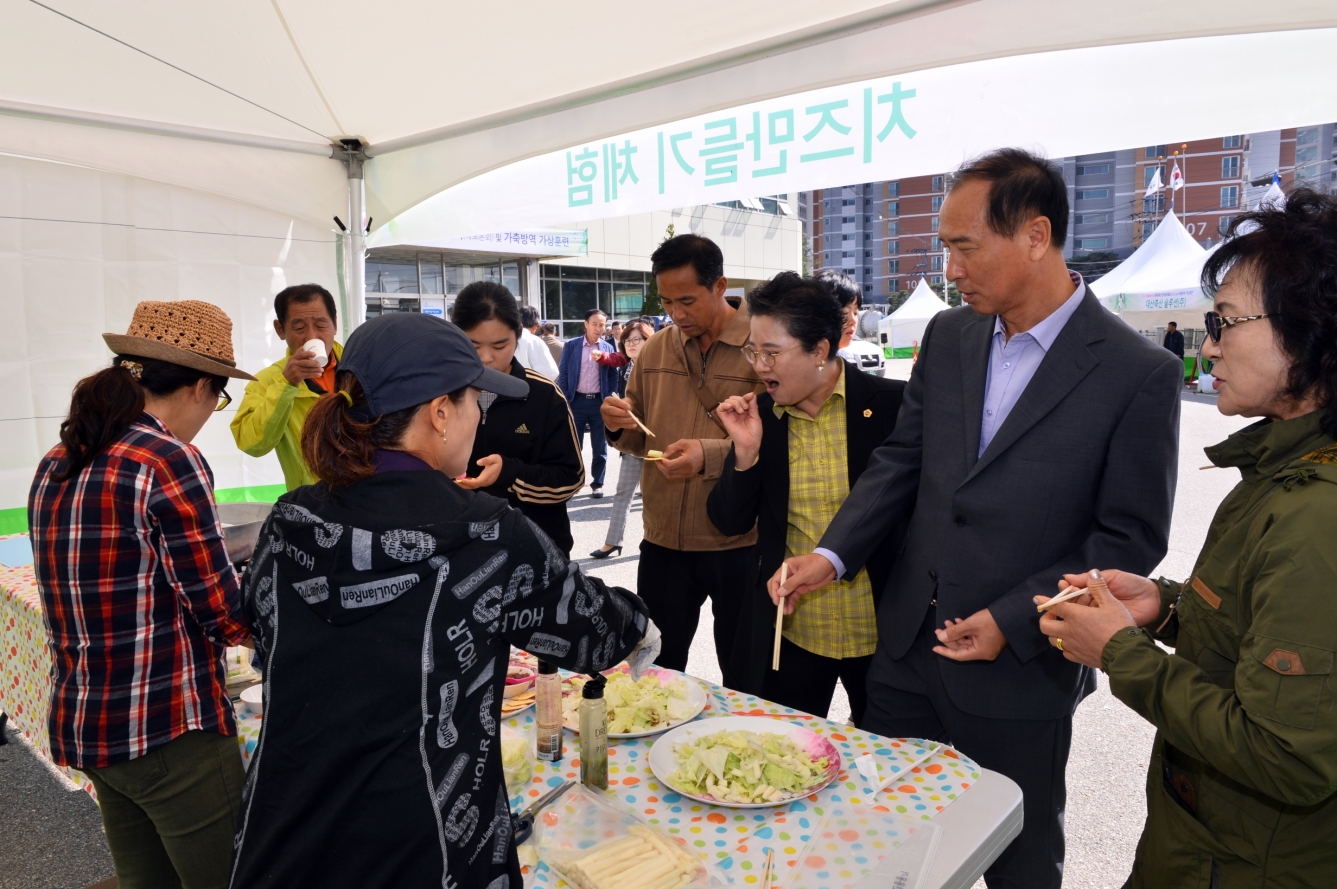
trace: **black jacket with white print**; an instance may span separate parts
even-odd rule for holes
[[[467,472],[473,478],[482,472],[476,460],[489,455],[498,454],[504,459],[497,481],[482,491],[506,500],[529,518],[568,555],[574,544],[566,504],[584,485],[585,477],[579,441],[569,405],[553,381],[513,360],[510,374],[529,383],[529,394],[522,398],[497,396],[484,408],[480,398],[480,419]]]
[[[264,722],[247,776],[231,883],[232,889],[319,887],[470,889],[522,889],[500,757],[499,713],[511,644],[575,671],[593,673],[624,660],[645,633],[647,609],[636,595],[587,576],[521,513],[490,495],[463,490],[438,471],[387,471],[333,493],[322,483],[283,495],[262,531],[243,596],[264,668]]]

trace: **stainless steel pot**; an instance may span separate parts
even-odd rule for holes
[[[229,559],[234,565],[249,560],[255,547],[261,527],[273,508],[271,503],[218,503],[218,512],[223,526],[226,546]]]

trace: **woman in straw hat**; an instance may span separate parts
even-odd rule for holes
[[[225,887],[243,776],[231,706],[225,690],[224,646],[245,643],[250,633],[241,617],[238,578],[227,556],[209,466],[191,442],[212,414],[228,403],[227,378],[254,379],[234,366],[229,316],[208,302],[140,302],[126,335],[103,334],[115,356],[112,365],[78,382],[57,445],[40,462],[30,494],[29,525],[54,665],[49,731],[53,760],[87,773],[95,787],[120,887]]]

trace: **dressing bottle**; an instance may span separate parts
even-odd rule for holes
[[[579,708],[581,781],[586,786],[603,790],[608,789],[608,762],[607,739],[608,730],[607,705],[603,695],[606,679],[601,675],[596,675],[584,684]]]
[[[537,733],[536,749],[538,761],[553,763],[561,761],[563,753],[563,715],[561,681],[556,665],[539,659],[538,674],[535,685]]]

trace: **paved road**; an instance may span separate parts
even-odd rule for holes
[[[1123,885],[1145,814],[1143,783],[1153,732],[1143,720],[1111,696],[1102,678],[1100,690],[1081,704],[1075,718],[1073,751],[1068,770],[1068,867],[1064,885],[1070,889],[1109,889]],[[85,794],[65,791],[20,744],[0,748],[0,889],[77,889],[112,875],[95,808]],[[1220,417],[1211,398],[1186,395],[1183,405],[1179,483],[1169,551],[1157,573],[1180,578],[1188,576],[1214,509],[1238,477],[1231,470],[1198,470],[1207,462],[1201,450],[1246,424],[1238,419]],[[635,589],[637,561],[636,546],[642,533],[639,498],[633,503],[623,555],[598,563],[585,555],[603,542],[620,463],[615,454],[609,462],[608,497],[596,501],[583,492],[570,503],[576,557],[584,559],[589,570],[611,583]],[[704,611],[692,648],[688,669],[697,676],[719,682],[720,676],[713,649],[709,611]],[[830,718],[848,719],[848,701],[838,688]]]

